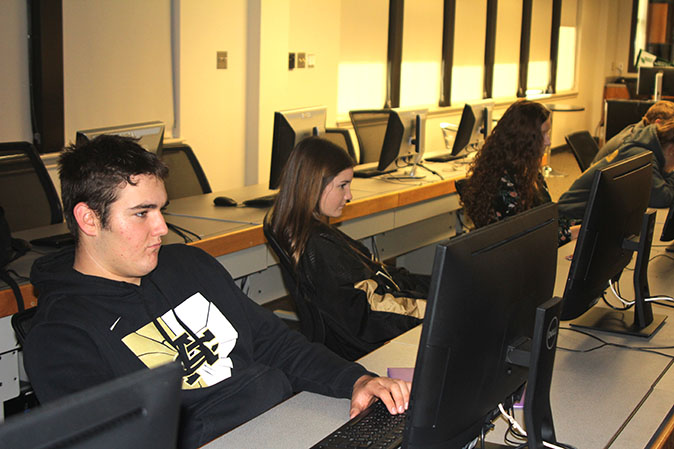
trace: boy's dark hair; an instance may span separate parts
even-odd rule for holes
[[[120,188],[127,184],[135,185],[131,178],[137,175],[150,175],[164,180],[168,174],[168,168],[155,154],[145,150],[133,138],[110,135],[101,135],[92,140],[67,146],[59,158],[59,173],[61,185],[61,194],[66,222],[76,241],[78,237],[78,226],[74,216],[74,206],[83,201],[96,213],[104,228],[108,225],[109,206],[117,199]]]

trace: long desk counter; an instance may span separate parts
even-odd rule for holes
[[[212,199],[219,195],[227,195],[240,201],[269,193],[263,184],[225,191],[172,200],[166,209],[165,217],[167,222],[175,224],[198,234],[201,239],[188,243],[202,249],[217,258],[229,268],[235,278],[263,269],[275,264],[264,246],[266,242],[262,229],[262,223],[266,210],[246,207],[215,207]],[[458,209],[458,201],[455,197],[455,181],[464,177],[465,171],[450,170],[443,174],[446,179],[441,180],[429,175],[423,181],[398,182],[375,179],[354,179],[353,188],[354,199],[344,207],[343,215],[335,223],[344,222],[343,227],[348,234],[351,226],[355,239],[371,236],[370,231],[384,231],[401,227],[438,214]],[[0,318],[17,312],[17,308],[13,293],[5,284],[0,285]],[[28,239],[66,232],[65,224],[60,224],[14,233],[14,237]],[[22,278],[27,278],[32,262],[46,252],[39,250],[30,253],[16,261],[11,266]],[[34,307],[37,303],[36,293],[32,285],[25,280],[19,280],[25,307]],[[255,252],[256,261],[228,266],[234,257],[240,259],[250,252]],[[163,239],[164,243],[183,242],[181,238],[171,232]],[[371,226],[372,219],[382,221],[381,214],[392,213],[387,215],[385,224]],[[417,242],[412,242],[406,247],[396,248],[395,253],[402,253],[414,246]],[[367,225],[358,228],[357,222],[373,217]]]
[[[674,362],[674,310],[656,304],[653,312],[669,316],[664,325],[651,339],[590,332],[604,341],[626,347],[607,346],[590,350],[602,344],[592,337],[570,330],[567,322],[562,322],[551,387],[551,404],[557,440],[582,449],[608,448],[615,449],[631,449],[640,448],[671,449],[674,426]],[[205,449],[236,447],[240,449],[270,447],[282,449],[310,447],[348,420],[349,400],[331,398],[303,391],[265,413],[208,444]],[[385,376],[388,367],[414,367],[421,331],[419,326],[359,360],[369,370]],[[648,273],[652,295],[674,295],[674,262],[664,252],[664,245],[655,241]],[[559,250],[555,295],[562,295],[570,263],[567,256],[572,254],[574,244],[568,244]],[[503,420],[497,419],[495,429],[487,435],[489,441],[502,443],[506,426]],[[627,270],[621,283],[624,297],[632,298],[631,271]],[[662,227],[663,211],[659,211],[658,227]],[[639,351],[641,347],[662,353]],[[524,422],[520,413],[517,420]]]

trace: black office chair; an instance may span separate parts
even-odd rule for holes
[[[307,297],[300,284],[300,280],[297,277],[289,255],[284,251],[276,239],[268,224],[264,223],[263,232],[270,247],[278,259],[284,283],[290,294],[294,302],[300,324],[300,330],[307,338],[310,341],[321,343],[325,342],[326,331],[324,322],[320,312],[314,303]]]
[[[11,324],[13,328],[16,335],[18,341],[21,346],[23,346],[26,338],[31,328],[33,318],[37,310],[37,307],[33,307],[16,313],[11,317]]]
[[[162,159],[169,169],[169,174],[165,184],[169,200],[212,192],[209,182],[198,160],[190,146],[182,143],[180,144],[171,144],[163,146]]]
[[[598,144],[588,131],[578,131],[565,136],[566,141],[573,153],[582,173],[591,165],[594,158],[599,150]]]
[[[355,164],[357,162],[357,158],[351,137],[348,129],[340,128],[326,128],[326,133],[323,137],[344,149],[350,155]]]
[[[25,142],[0,143],[0,204],[4,209],[7,221],[12,232],[63,222],[63,215],[61,203],[52,181],[39,155],[32,144]]]

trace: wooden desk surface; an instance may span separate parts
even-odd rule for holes
[[[238,200],[265,194],[269,192],[264,186],[259,185],[228,191],[173,200],[167,209],[166,220],[172,222],[201,218],[223,223],[230,223],[230,229],[216,234],[207,234],[200,240],[190,243],[216,257],[266,244],[261,225],[265,210],[238,207],[230,208],[213,208],[212,198],[220,194],[226,194]],[[434,181],[429,175],[423,182],[410,185],[373,179],[354,179],[353,189],[359,193],[354,200],[345,206],[342,216],[332,222],[341,222],[421,202],[454,193],[456,180],[465,177],[462,171],[452,171],[448,174],[444,174],[445,180]],[[16,302],[12,291],[7,288],[0,290],[0,318],[17,312]],[[26,309],[37,305],[37,295],[31,283],[23,283],[20,287]],[[44,236],[65,231],[65,225],[62,231],[42,231]],[[203,210],[207,210],[214,215],[205,216]],[[193,229],[194,225],[184,225],[189,229]],[[174,243],[165,239],[163,243]],[[179,212],[170,212],[179,208]]]

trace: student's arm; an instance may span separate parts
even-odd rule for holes
[[[671,173],[664,176],[657,164],[653,163],[653,170],[651,195],[649,205],[650,207],[661,208],[665,208],[670,207],[674,200],[674,173]]]

